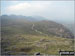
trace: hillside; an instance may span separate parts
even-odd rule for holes
[[[14,30],[13,30],[14,33],[16,31],[17,32],[17,31],[22,31],[22,34],[24,32],[24,33],[27,33],[28,32],[28,35],[30,33],[30,34],[40,34],[40,33],[37,33],[36,31],[39,31],[47,35],[55,35],[55,36],[65,37],[65,38],[74,38],[74,37],[71,31],[61,24],[58,24],[58,23],[48,20],[37,21],[37,20],[36,21],[32,21],[25,17],[24,19],[24,16],[22,16],[22,18],[20,16],[14,16],[13,18],[12,16],[1,16],[1,21],[2,23],[1,24],[3,30],[4,28],[7,29],[7,28],[10,28],[8,29],[9,30],[8,33],[8,34],[12,27]],[[32,29],[32,27],[34,28]],[[34,27],[33,27],[34,24]],[[16,30],[18,30],[16,31]],[[35,30],[37,30],[35,31]],[[32,19],[32,18],[31,18]],[[6,27],[6,28],[5,27]],[[9,29],[10,29],[10,30]],[[15,30],[15,31],[14,31]],[[3,31],[2,31],[3,32]],[[36,32],[36,33],[35,32]]]
[[[71,31],[61,24],[51,21],[47,20],[38,20],[34,18],[29,16],[30,17],[26,16],[28,17],[24,16],[17,16],[13,15],[15,16],[11,16],[3,15],[5,16],[1,16],[1,37],[2,43],[1,41],[2,50],[2,54],[6,54],[4,53],[9,54],[33,54],[37,52],[39,52],[45,54],[58,54],[58,50],[60,49],[65,50],[73,50],[73,40],[74,36]],[[53,51],[54,53],[51,52]],[[32,19],[34,20],[31,20]]]

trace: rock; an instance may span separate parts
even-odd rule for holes
[[[40,52],[38,52],[33,55],[40,55]]]

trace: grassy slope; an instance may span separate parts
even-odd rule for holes
[[[26,54],[24,53],[29,54],[33,54],[37,52],[39,52],[45,54],[58,54],[58,52],[60,49],[63,50],[73,50],[72,45],[73,47],[73,40],[68,38],[56,37],[55,35],[53,36],[52,37],[51,32],[48,36],[42,35],[44,34],[39,34],[39,33],[34,31],[34,30],[31,29],[33,24],[34,23],[23,20],[22,21],[20,20],[13,20],[15,21],[11,20],[8,21],[8,19],[6,22],[5,18],[2,22],[1,20],[2,24],[1,31],[1,42],[2,46],[1,44],[2,48],[3,53],[4,52],[7,51],[5,52],[12,51],[10,54]],[[47,24],[49,26],[51,25],[49,24],[44,23],[38,22],[40,23],[35,23],[36,28],[35,26],[34,29],[36,29],[44,33],[45,35],[45,33],[48,34],[49,32],[46,33],[46,29],[49,29],[51,28],[49,27],[46,28]],[[52,26],[54,24],[54,28],[56,28],[56,24],[57,23],[53,24],[55,23],[51,24]],[[57,27],[58,29],[58,26]]]
[[[73,50],[72,46],[73,44],[71,39],[68,39],[54,36],[48,36],[36,35],[32,35],[28,34],[30,35],[21,34],[17,34],[13,36],[12,35],[12,39],[10,36],[9,41],[11,42],[11,46],[10,44],[7,48],[4,48],[8,51],[15,51],[10,54],[20,54],[20,52],[28,54],[33,54],[37,52],[39,52],[45,54],[58,54],[58,52],[60,49],[63,50],[70,50],[68,51]]]

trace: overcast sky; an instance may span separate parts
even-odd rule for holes
[[[8,15],[13,14],[19,15],[32,16],[42,16],[48,18],[46,19],[55,20],[65,20],[74,21],[74,1],[1,1],[1,15],[6,14]]]

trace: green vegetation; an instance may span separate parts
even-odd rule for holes
[[[72,33],[65,27],[62,25],[55,22],[49,21],[44,21],[46,20],[40,21],[29,21],[23,18],[24,19],[21,19],[15,16],[16,17],[2,16],[1,21],[2,22],[1,25],[1,48],[2,54],[9,54],[14,55],[16,54],[21,55],[26,54],[24,55],[29,54],[29,55],[31,54],[35,54],[33,53],[40,52],[42,54],[58,54],[58,53],[60,49],[63,50],[67,51],[68,50],[70,51],[74,49],[73,46],[74,48],[74,44],[73,37],[74,37]]]
[[[22,34],[18,34],[13,36],[11,37],[13,38],[9,37],[9,40],[5,41],[5,42],[9,41],[10,43],[10,45],[7,45],[9,46],[4,49],[7,51],[14,51],[10,54],[18,54],[21,52],[28,54],[33,54],[37,52],[39,52],[45,54],[58,54],[58,52],[61,48],[61,50],[66,50],[70,51],[71,50],[72,51],[73,50],[72,45],[73,47],[72,39],[63,38],[54,36],[47,36],[37,35],[39,36],[33,35],[28,35]],[[11,39],[10,40],[10,38],[11,38]],[[16,53],[14,53],[14,52],[15,52]]]

